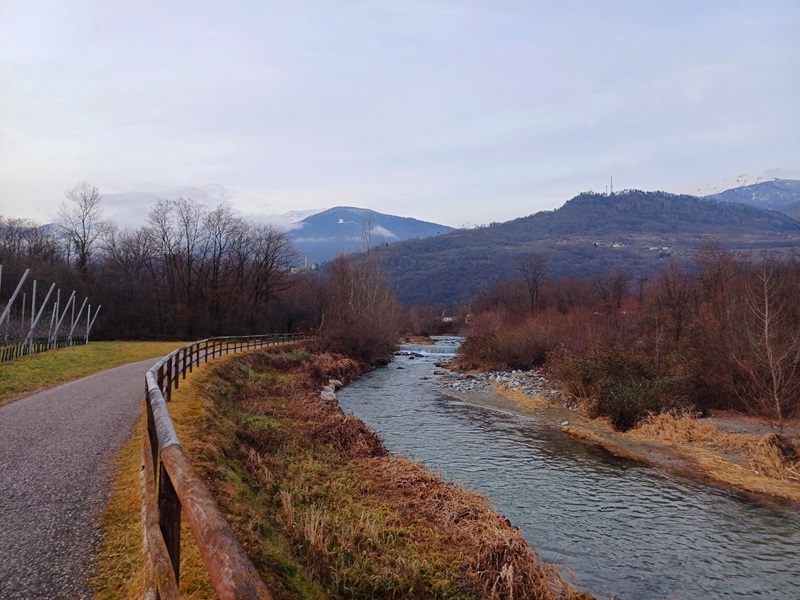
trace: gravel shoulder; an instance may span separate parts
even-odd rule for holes
[[[63,598],[91,598],[93,594],[89,581],[94,572],[93,562],[99,546],[99,524],[102,510],[107,500],[114,471],[114,461],[121,448],[130,437],[141,410],[144,373],[157,359],[147,359],[90,376],[30,395],[0,408],[0,599]]]

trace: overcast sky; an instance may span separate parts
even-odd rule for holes
[[[675,0],[585,1],[558,0],[234,1],[0,0],[0,215],[52,221],[66,190],[82,179],[94,183],[109,200],[108,212],[123,224],[139,224],[156,197],[190,196],[213,204],[223,201],[249,216],[349,204],[451,225],[505,220],[556,207],[583,190],[603,191],[613,175],[615,189],[636,188],[687,193],[741,174],[800,179],[800,1]]]

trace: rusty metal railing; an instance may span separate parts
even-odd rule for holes
[[[146,599],[168,600],[179,597],[181,511],[185,513],[191,530],[220,599],[272,599],[271,595],[219,510],[211,494],[181,449],[167,406],[173,390],[193,367],[223,354],[304,340],[307,336],[300,334],[280,334],[276,335],[208,338],[185,346],[164,357],[146,372],[144,411],[147,421],[147,436],[143,437],[141,474],[143,535],[146,560]]]

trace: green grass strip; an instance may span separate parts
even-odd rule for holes
[[[76,346],[28,356],[0,365],[0,405],[15,399],[24,394],[47,388],[118,366],[151,358],[155,361],[159,358],[184,345],[186,342],[114,342],[91,342],[86,345]]]

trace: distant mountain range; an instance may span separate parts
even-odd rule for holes
[[[777,210],[766,210],[746,204],[658,192],[630,190],[612,195],[587,193],[577,196],[558,209],[472,230],[459,230],[432,238],[405,241],[379,248],[382,265],[404,304],[435,304],[451,306],[471,298],[503,278],[517,276],[516,259],[525,253],[547,256],[549,276],[579,275],[591,277],[623,267],[633,280],[649,277],[664,267],[669,259],[684,263],[692,259],[703,242],[712,240],[734,251],[758,254],[767,249],[780,254],[800,250],[800,223]],[[751,187],[749,198],[765,203],[770,186],[782,193],[794,186],[766,182]]]
[[[800,181],[794,180],[774,179],[753,184],[744,185],[706,196],[704,198],[725,202],[743,203],[763,209],[783,212],[793,217],[800,217]]]
[[[754,179],[742,174],[730,182],[732,189],[708,188],[695,196],[631,190],[611,195],[587,193],[576,196],[560,208],[498,224],[458,230],[448,226],[351,207],[294,211],[280,216],[276,222],[285,228],[288,236],[308,262],[325,263],[340,254],[363,251],[368,246],[381,254],[383,267],[404,304],[435,304],[450,306],[469,299],[503,278],[517,276],[516,261],[520,255],[533,253],[547,256],[549,276],[579,275],[591,277],[623,267],[633,279],[650,277],[670,260],[690,261],[703,241],[715,240],[732,250],[757,254],[766,250],[783,253],[800,251],[800,180]]]
[[[453,230],[451,227],[410,218],[390,215],[367,209],[351,207],[335,207],[308,215],[293,224],[286,234],[303,256],[311,262],[319,263],[331,260],[339,254],[346,254],[405,240],[429,237],[447,233]]]

